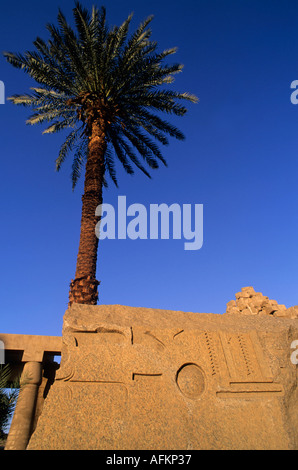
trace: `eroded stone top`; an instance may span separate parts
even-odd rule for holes
[[[292,324],[297,324],[297,317],[291,317],[288,315],[280,315],[283,318],[277,318],[279,315],[256,315],[253,309],[247,309],[244,313],[242,307],[237,307],[236,301],[232,301],[232,305],[229,301],[227,314],[198,313],[126,306],[120,305],[103,305],[93,306],[73,303],[71,307],[67,310],[64,316],[63,333],[74,331],[83,331],[96,332],[103,328],[111,329],[112,327],[119,328],[128,329],[132,327],[141,327],[149,330],[154,329],[169,329],[178,328],[191,330],[200,328],[211,330],[216,330],[221,329],[232,330],[236,327],[241,330],[248,330],[258,328],[268,331],[281,330],[288,327]],[[243,315],[227,315],[230,313],[243,313]],[[245,297],[249,301],[254,300],[253,298]],[[291,309],[285,309],[286,313]],[[255,311],[259,312],[258,308]]]

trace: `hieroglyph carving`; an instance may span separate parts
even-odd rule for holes
[[[202,396],[206,388],[220,399],[236,397],[255,398],[264,394],[282,395],[283,391],[282,385],[273,383],[272,373],[266,361],[256,332],[223,332],[175,329],[158,331],[141,328],[127,328],[99,326],[91,331],[70,331],[64,335],[64,359],[55,379],[74,383],[123,384],[129,394],[129,388],[140,383],[140,380],[157,380],[161,377],[176,384],[177,392],[190,399],[196,399]],[[123,347],[127,353],[123,355]]]

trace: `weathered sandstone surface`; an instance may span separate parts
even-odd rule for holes
[[[298,325],[296,308],[287,309],[246,287],[228,306],[225,314],[190,313],[115,305],[90,306],[74,304],[64,314],[62,361],[46,400],[35,431],[29,443],[28,449],[169,449],[298,449],[298,408],[297,365],[291,360],[293,342],[298,339]]]

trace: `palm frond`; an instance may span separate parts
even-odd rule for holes
[[[116,175],[115,165],[114,161],[113,154],[108,145],[105,154],[105,175],[108,171],[108,173],[110,177],[114,183],[116,187],[118,187],[118,183]],[[108,187],[108,184],[105,178],[105,186]]]
[[[161,117],[161,114],[183,116],[188,111],[184,103],[197,103],[197,97],[190,93],[176,91],[167,87],[174,81],[174,76],[182,71],[183,65],[179,63],[165,63],[166,59],[176,54],[177,48],[170,48],[159,51],[157,42],[152,40],[151,24],[153,16],[146,18],[133,33],[129,35],[129,29],[133,15],[129,15],[120,26],[108,27],[105,8],[92,7],[90,12],[77,0],[73,9],[74,25],[73,28],[59,8],[56,25],[50,24],[45,25],[50,36],[47,42],[38,36],[34,42],[35,50],[21,53],[5,52],[4,56],[10,64],[28,74],[36,83],[31,94],[15,94],[9,98],[12,103],[31,108],[32,113],[27,120],[28,125],[47,124],[42,133],[50,134],[70,129],[60,149],[56,163],[56,168],[58,172],[69,153],[73,155],[71,178],[73,189],[84,169],[84,163],[88,157],[88,138],[91,134],[93,122],[97,119],[104,119],[104,126],[106,149],[103,156],[105,172],[117,186],[116,172],[114,160],[117,157],[128,174],[134,174],[134,165],[146,175],[150,176],[148,169],[157,169],[160,162],[167,165],[159,146],[169,144],[169,136],[184,141],[184,135],[177,127]],[[108,180],[103,176],[106,185]]]
[[[151,178],[150,174],[148,172],[140,162],[138,158],[131,147],[130,146],[123,138],[118,135],[117,139],[126,156],[144,173],[147,177]],[[153,159],[151,160],[149,155],[145,147],[140,148],[139,146],[139,150],[138,148],[140,154],[149,164],[151,168],[158,168],[158,164],[156,167],[156,162],[153,163]]]
[[[82,170],[86,161],[87,149],[87,143],[88,142],[84,141],[78,145],[74,154],[74,156],[72,166],[71,180],[72,182],[72,189],[74,190],[77,183],[81,175]]]
[[[79,135],[82,130],[81,128],[79,129],[73,130],[67,137],[60,149],[58,157],[56,160],[56,171],[60,170],[62,164],[66,158],[68,154],[69,153],[73,150],[76,143],[80,136],[81,135]]]

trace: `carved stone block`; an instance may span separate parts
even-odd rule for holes
[[[297,320],[254,315],[244,316],[188,313],[117,306],[90,306],[74,304],[67,311],[64,318],[62,360],[55,382],[46,398],[43,410],[29,444],[28,449],[252,449],[293,449],[298,447],[297,414],[298,410],[297,367],[290,362],[290,344],[298,335]]]

